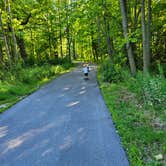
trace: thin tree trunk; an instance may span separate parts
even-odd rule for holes
[[[128,29],[127,20],[127,16],[125,8],[125,4],[124,0],[120,0],[120,4],[122,19],[123,31],[124,37],[127,41],[128,39]],[[128,42],[126,43],[126,47],[128,55],[128,56],[130,67],[131,72],[134,76],[136,73],[136,71],[135,60],[134,60],[132,48],[130,42]]]
[[[20,50],[20,54],[24,62],[25,64],[27,60],[27,54],[24,40],[24,36],[23,33],[24,33],[22,29],[19,30],[19,35],[16,35],[16,38],[18,46]],[[26,19],[21,22],[21,25],[26,26],[24,25],[28,24],[29,20],[31,16],[31,13],[29,13],[26,18]]]
[[[27,60],[27,55],[25,47],[24,38],[21,36],[16,36],[17,41],[20,51],[21,56],[24,62],[25,64]],[[23,33],[23,32],[22,31],[22,33]]]
[[[69,25],[67,25],[66,33],[67,37],[67,43],[68,57],[68,61],[71,62],[71,45],[70,36],[70,32]]]
[[[60,28],[59,32],[60,42],[60,54],[63,59],[63,44],[62,41],[63,43],[62,38],[62,34],[61,25]],[[60,24],[61,24],[61,23],[60,22]]]
[[[2,43],[0,42],[0,62],[2,64],[3,61]],[[2,29],[1,26],[2,26],[1,21],[0,21],[0,28]],[[0,14],[1,15],[1,13]],[[2,19],[0,18],[0,19]],[[0,17],[1,17],[1,16]]]
[[[13,45],[14,49],[13,47],[14,57],[17,62],[18,58],[17,47],[17,43],[14,29],[12,22],[12,15],[10,5],[10,0],[7,0],[8,4],[8,10],[10,22],[11,29],[12,33]]]
[[[60,55],[62,59],[63,57],[63,46],[62,42],[63,44],[62,37],[62,33],[61,20],[60,10],[58,6],[58,16],[59,22],[60,28],[59,26],[60,30],[59,28],[59,33],[60,47]],[[61,1],[60,0],[58,1],[59,5],[61,5]]]
[[[111,57],[112,53],[111,44],[111,40],[109,34],[110,29],[109,24],[107,21],[106,15],[104,13],[104,20],[105,34],[107,46],[107,49],[109,57]]]
[[[63,59],[63,46],[62,42],[63,44],[62,39],[62,34],[61,25],[60,28],[60,32],[59,30],[60,36],[60,54]]]
[[[101,25],[100,14],[98,14],[96,18],[97,30],[97,40],[98,38],[97,45],[98,43],[97,48],[97,52],[99,58],[100,56],[102,60],[102,58],[101,44]],[[100,5],[101,1],[100,3],[100,0],[98,0],[97,5]],[[102,3],[104,3],[103,0]]]
[[[102,0],[102,5],[104,12],[103,21],[104,19],[104,26],[105,32],[104,32],[106,40],[107,46],[107,51],[110,58],[111,58],[112,55],[114,51],[113,48],[113,40],[111,38],[109,32],[110,34],[110,25],[108,19],[108,9],[106,7],[107,3],[106,5],[106,0]]]
[[[52,52],[52,48],[51,37],[50,33],[51,33],[49,28],[49,24],[47,28],[48,28],[48,34],[49,48],[49,58],[51,58]]]
[[[2,30],[2,35],[4,40],[5,48],[8,59],[9,63],[9,67],[11,68],[11,58],[8,45],[6,36],[4,30],[1,16],[1,11],[0,13],[0,26]]]
[[[4,62],[3,61],[3,57],[2,48],[1,42],[0,45],[0,63]]]
[[[75,46],[76,42],[75,44],[75,40],[74,38],[72,44],[73,42],[73,59],[76,59],[76,53]]]
[[[138,27],[138,22],[139,16],[141,12],[141,8],[139,4],[138,6],[138,1],[140,0],[136,0],[134,6],[134,10],[133,8],[134,12],[133,10],[134,16],[133,25],[134,23],[133,28],[134,28],[132,32],[136,32],[136,31]],[[135,57],[136,68],[141,69],[140,64],[139,55],[138,57],[139,53],[139,48],[137,47],[137,43],[133,42],[132,44],[131,42],[134,57]]]
[[[146,28],[145,13],[145,1],[143,0],[141,0],[141,11],[142,15],[141,19],[142,29],[142,33],[143,49],[143,70],[145,73],[149,72],[149,63],[150,65],[149,61],[149,57],[147,49],[148,51],[148,43],[147,45],[148,41],[147,42]]]
[[[147,29],[147,54],[148,58],[147,56],[148,60],[148,66],[150,69],[150,65],[151,53],[151,30],[152,16],[152,10],[151,5],[152,1],[150,0],[148,0],[148,14]]]
[[[68,60],[70,64],[71,60],[71,42],[70,31],[69,16],[69,8],[70,0],[65,1],[66,4],[65,4],[67,8],[66,17],[67,21],[66,32],[67,44],[68,56]]]
[[[101,48],[101,29],[100,20],[99,16],[96,18],[98,30],[98,50],[97,48],[99,56],[101,56],[101,60],[102,59]]]
[[[3,57],[3,52],[1,42],[0,45],[0,62],[1,66],[0,69],[5,69],[5,65]]]
[[[31,55],[34,55],[35,54],[35,50],[34,41],[32,29],[30,29],[30,33],[31,43]]]

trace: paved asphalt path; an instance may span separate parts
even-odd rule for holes
[[[119,137],[117,134],[110,116],[105,105],[97,84],[95,70],[90,72],[90,80],[87,81],[83,80],[82,72],[80,68],[77,69],[54,80],[12,107],[4,113],[0,115],[0,165],[3,166],[128,166],[129,164],[125,153],[121,145]]]

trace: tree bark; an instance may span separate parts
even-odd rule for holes
[[[63,57],[63,47],[62,34],[61,20],[60,10],[58,6],[58,16],[59,26],[60,30],[59,28],[59,33],[60,47],[60,55],[62,59]],[[58,1],[59,5],[61,5],[61,1],[59,0]]]
[[[61,24],[60,27],[59,33],[60,37],[60,54],[63,59],[63,46],[62,35]]]
[[[145,14],[145,1],[143,0],[141,0],[141,10],[142,16],[141,16],[142,32],[142,38],[143,44],[142,42],[143,46],[143,70],[145,73],[149,72],[149,68],[150,62],[148,51],[148,44],[146,31],[146,27]]]
[[[69,25],[67,25],[66,32],[67,44],[67,48],[68,52],[67,53],[68,57],[68,61],[71,62],[71,46],[70,33]]]
[[[109,57],[111,57],[112,53],[111,46],[111,40],[109,35],[109,31],[110,29],[108,24],[110,23],[107,23],[106,17],[104,15],[104,19],[105,31],[105,38],[106,36],[107,49]]]
[[[71,62],[71,41],[70,30],[69,15],[69,8],[70,0],[66,0],[68,1],[65,1],[66,9],[67,7],[66,16],[67,23],[66,28],[66,33],[67,45],[67,49],[68,53],[67,51],[67,57],[70,64]]]
[[[120,4],[122,19],[123,32],[124,36],[125,39],[128,40],[128,30],[127,17],[125,4],[124,0],[120,0]],[[126,43],[126,47],[128,55],[128,56],[130,67],[131,72],[134,76],[136,73],[136,69],[135,62],[132,49],[130,42],[129,41]]]
[[[105,35],[107,46],[107,51],[110,58],[111,56],[113,51],[112,48],[111,43],[111,39],[109,34],[110,30],[110,26],[108,21],[107,20],[107,13],[106,4],[104,3],[107,3],[103,0],[102,1],[102,6],[104,10],[104,18],[103,16],[104,21]]]
[[[3,61],[3,57],[2,48],[1,42],[0,45],[0,63],[4,62]]]
[[[10,69],[11,67],[11,58],[8,45],[7,40],[7,36],[6,38],[5,32],[3,26],[1,15],[1,11],[0,14],[0,26],[2,30],[2,36],[4,40],[5,48],[8,59]]]
[[[23,34],[23,30],[20,29],[19,32],[20,30],[20,35],[16,35],[16,38],[18,46],[19,47],[21,56],[25,64],[27,60],[27,55],[24,39]],[[28,24],[29,20],[31,16],[31,13],[29,13],[26,18],[26,19],[21,22],[21,25],[26,26],[24,25]]]
[[[151,0],[148,0],[148,14],[147,29],[147,49],[148,63],[149,70],[150,70],[150,66],[151,56],[151,30],[152,16],[152,10],[151,6],[152,2]]]
[[[99,57],[100,55],[102,60],[101,47],[101,29],[100,20],[99,16],[96,18],[98,30],[98,49],[97,50],[99,55]]]
[[[27,60],[27,55],[25,47],[24,38],[20,36],[16,36],[17,41],[20,51],[21,56],[24,62],[25,64]]]
[[[72,41],[73,45],[73,48],[72,46],[73,50],[73,59],[75,60],[77,58],[76,55],[75,45],[76,45],[75,39],[73,39],[73,43]]]
[[[12,32],[13,46],[13,50],[15,61],[19,60],[18,59],[17,45],[17,43],[14,29],[12,22],[12,15],[10,5],[10,0],[7,0],[8,4],[8,10],[10,23],[10,27]]]
[[[91,35],[91,43],[92,51],[94,59],[94,61],[98,61],[97,47],[97,43],[94,39],[93,34],[94,34],[92,30]]]

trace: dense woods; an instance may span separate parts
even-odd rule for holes
[[[49,62],[59,58],[66,58],[70,63],[73,59],[80,58],[84,58],[88,60],[99,60],[103,58],[108,57],[117,64],[130,66],[129,67],[133,75],[138,70],[144,70],[145,73],[153,69],[157,69],[157,64],[164,65],[165,61],[165,16],[164,18],[166,3],[162,0],[135,0],[131,1],[125,0],[110,0],[90,0],[86,1],[76,0],[46,0],[42,1],[38,0],[35,1],[31,0],[21,1],[23,0],[2,0],[0,6],[0,57],[1,69],[9,69],[19,63],[28,65],[31,64],[42,64],[45,62]]]
[[[122,137],[122,140],[128,154],[131,165],[144,165],[148,163],[156,165],[165,164],[164,156],[162,156],[161,161],[156,161],[154,156],[166,153],[166,143],[164,139],[166,135],[164,131],[166,124],[164,123],[166,106],[165,102],[166,98],[166,84],[165,80],[166,70],[166,4],[165,0],[0,0],[0,105],[10,101],[13,95],[24,96],[22,95],[31,93],[26,89],[34,89],[34,85],[55,75],[69,68],[74,60],[90,62],[96,62],[99,66],[99,78],[102,84],[101,88],[103,92],[108,105],[112,111],[116,110],[113,114],[113,118]],[[111,90],[105,82],[110,83],[115,93],[108,93]],[[136,126],[127,126],[131,123]],[[128,103],[123,105],[124,102],[133,102]],[[113,87],[115,82],[117,87]],[[118,101],[114,101],[116,96]],[[133,109],[133,103],[136,107]],[[137,96],[138,100],[134,101]],[[131,107],[133,110],[128,111]],[[125,84],[118,84],[122,82]],[[148,137],[141,137],[145,135]]]

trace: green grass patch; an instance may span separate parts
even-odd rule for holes
[[[166,120],[165,98],[165,79],[161,77],[157,76],[156,77],[144,76],[140,73],[134,78],[130,77],[129,74],[122,77],[125,77],[124,81],[119,82],[115,83],[107,83],[103,82],[100,70],[99,69],[98,78],[101,90],[103,94],[105,101],[112,116],[115,126],[118,131],[125,149],[128,156],[129,161],[132,166],[161,166],[166,165]]]
[[[0,81],[0,113],[4,112],[6,110],[14,104],[36,90],[44,84],[55,78],[60,75],[71,70],[73,66],[69,65],[70,64],[62,65],[56,65],[56,66],[48,64],[44,64],[46,65],[40,66],[27,67],[25,68],[17,67],[10,72],[5,72],[5,78],[4,76],[2,81]]]

